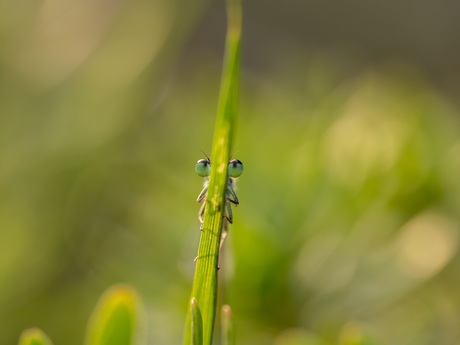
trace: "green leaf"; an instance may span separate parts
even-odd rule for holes
[[[202,345],[203,341],[202,326],[202,320],[201,313],[198,306],[197,302],[195,298],[192,298],[191,305],[191,314],[192,320],[191,324],[192,330],[192,344],[195,345]]]
[[[231,310],[230,306],[226,305],[223,305],[222,308],[221,317],[222,339],[222,345],[235,345],[235,336],[234,327],[233,323]]]
[[[217,293],[217,275],[220,243],[222,227],[224,218],[225,195],[227,184],[227,170],[238,106],[240,55],[241,19],[241,5],[239,0],[228,0],[227,5],[227,11],[228,21],[224,64],[221,83],[211,157],[212,165],[202,229],[191,296],[195,297],[202,315],[203,327],[203,344],[207,345],[211,344],[216,311]],[[190,320],[190,311],[186,321],[184,344],[188,345],[192,343]]]
[[[117,285],[108,289],[101,297],[90,319],[86,336],[86,345],[130,345],[135,343],[138,333],[141,304],[137,293],[130,287],[126,285]]]
[[[20,336],[19,345],[52,345],[52,341],[48,338],[44,332],[37,328],[32,328],[30,329],[24,330]]]

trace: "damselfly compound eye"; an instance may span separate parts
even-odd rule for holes
[[[197,173],[200,177],[206,177],[210,175],[211,168],[210,161],[207,159],[199,159],[196,164],[195,169]]]
[[[228,167],[228,173],[230,177],[235,178],[236,178],[242,175],[243,171],[243,164],[240,160],[234,159],[230,161]]]

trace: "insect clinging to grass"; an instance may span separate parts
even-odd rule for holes
[[[243,163],[237,159],[231,159],[228,164],[227,171],[227,182],[225,196],[225,214],[226,221],[224,219],[221,244],[226,235],[226,222],[227,220],[231,225],[233,222],[233,217],[231,204],[238,205],[239,201],[235,191],[236,178],[242,175],[243,171]],[[211,169],[211,162],[210,158],[206,156],[206,159],[201,159],[197,161],[195,168],[198,175],[204,178],[204,185],[202,190],[198,196],[197,202],[202,203],[198,216],[198,217],[202,226],[203,222],[203,218],[206,205],[205,199],[206,200]]]

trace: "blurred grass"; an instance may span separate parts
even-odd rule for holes
[[[222,338],[221,343],[224,345],[235,345],[235,335],[234,324],[232,318],[231,309],[229,305],[223,305],[221,309],[221,330]]]
[[[15,343],[22,330],[36,324],[56,343],[82,344],[86,321],[101,292],[116,281],[135,285],[147,306],[150,343],[171,344],[180,342],[199,233],[195,200],[202,183],[192,170],[201,150],[209,150],[220,75],[221,58],[201,49],[179,52],[200,9],[186,8],[182,18],[165,2],[135,2],[124,17],[126,3],[112,10],[104,23],[105,8],[96,13],[94,28],[78,40],[69,38],[60,26],[71,20],[58,21],[60,7],[28,8],[7,1],[1,4],[0,116],[0,227],[2,233],[0,269],[0,343]],[[231,305],[238,344],[271,344],[297,337],[315,344],[336,344],[346,326],[356,321],[373,344],[453,344],[460,336],[459,260],[460,188],[460,141],[459,110],[413,66],[396,62],[356,67],[357,63],[299,49],[295,42],[287,42],[278,56],[265,60],[263,73],[248,68],[244,73],[241,107],[235,150],[247,167],[238,189],[241,206],[235,209],[236,222],[226,243],[227,302]],[[61,42],[84,44],[97,28],[101,32],[78,61]],[[167,13],[164,31],[146,26],[161,23],[148,16],[136,26],[137,13],[154,16]],[[149,32],[164,33],[156,42]],[[131,46],[132,37],[140,37],[136,47]],[[134,52],[122,58],[119,52]],[[153,47],[143,50],[151,39]]]
[[[91,316],[85,338],[85,345],[129,345],[144,343],[141,326],[143,322],[142,307],[139,297],[134,289],[129,286],[123,285],[116,285],[107,290],[101,297],[96,307]]]
[[[34,328],[32,329],[28,329],[22,332],[19,342],[19,345],[52,345],[52,343],[49,339],[41,330]]]

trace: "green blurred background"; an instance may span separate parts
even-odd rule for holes
[[[241,102],[233,155],[245,163],[245,171],[238,183],[240,206],[233,211],[235,221],[225,244],[220,273],[223,285],[220,297],[232,306],[239,344],[313,345],[340,344],[456,344],[460,342],[460,181],[460,20],[460,4],[453,1],[274,1],[244,1],[244,21]],[[40,326],[56,344],[81,345],[90,313],[102,292],[114,283],[129,283],[139,291],[145,304],[147,337],[149,344],[180,344],[199,237],[197,196],[203,182],[194,172],[194,163],[211,149],[225,34],[224,1],[134,0],[44,0],[40,2],[1,0],[0,7],[0,344],[14,344],[25,327]]]

